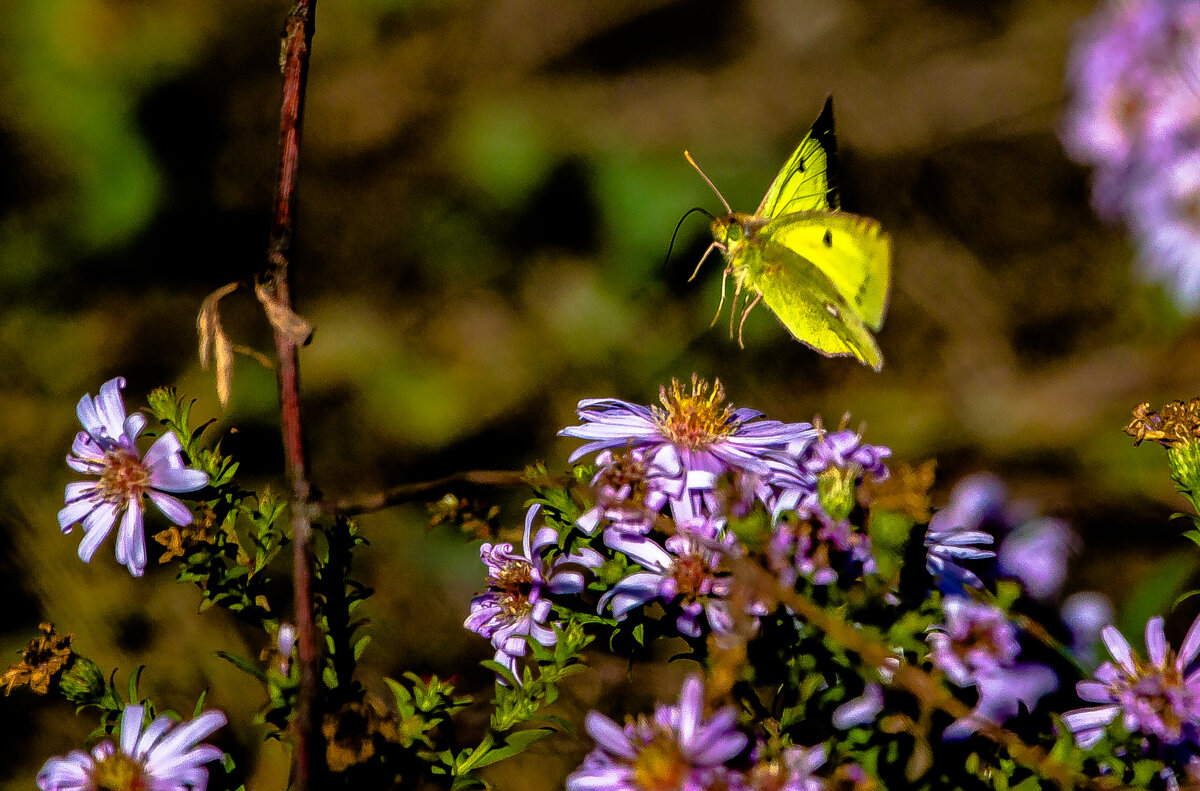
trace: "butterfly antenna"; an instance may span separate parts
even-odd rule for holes
[[[710,221],[714,219],[713,215],[706,210],[700,207],[694,207],[686,212],[679,221],[673,233],[669,247],[664,261],[663,268],[665,269],[669,261],[671,253],[679,231],[687,217],[694,213],[699,212],[709,217]],[[711,246],[701,259],[701,264],[711,250]],[[689,282],[694,278],[696,273],[694,272]],[[697,270],[700,268],[698,263]]]
[[[688,151],[684,150],[685,157],[689,163],[699,174],[710,187],[715,192],[725,208],[727,213],[732,214],[732,209],[721,193],[715,186],[711,180],[697,164]]]

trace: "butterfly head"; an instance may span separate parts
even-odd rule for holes
[[[753,215],[734,212],[715,218],[712,223],[711,229],[715,243],[728,253],[739,247],[754,235],[762,223],[757,221]]]

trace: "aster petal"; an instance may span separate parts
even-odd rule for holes
[[[196,491],[208,485],[209,477],[204,471],[186,467],[182,468],[174,467],[159,466],[151,469],[150,484],[153,488],[162,491],[179,493]]]
[[[832,725],[841,730],[848,730],[855,726],[873,721],[883,708],[884,702],[881,685],[874,683],[868,683],[865,687],[862,695],[840,706],[832,713]]]
[[[1067,727],[1078,735],[1082,731],[1086,731],[1107,726],[1118,714],[1120,707],[1116,704],[1078,709],[1063,714],[1062,718]]]
[[[143,575],[147,559],[141,502],[131,502],[127,507],[118,532],[116,554],[118,562],[126,566],[132,575],[139,577]]]
[[[1200,616],[1191,625],[1181,645],[1176,662],[1177,669],[1181,672],[1192,663],[1200,652]]]
[[[692,674],[686,678],[681,689],[679,700],[680,721],[679,728],[679,743],[686,747],[690,745],[694,737],[695,730],[703,712],[703,683],[697,675]]]
[[[144,758],[162,736],[177,723],[168,716],[159,716],[147,726],[138,739],[135,754],[140,759]]]
[[[42,791],[84,791],[91,786],[91,776],[94,766],[92,757],[80,750],[74,750],[62,758],[55,757],[47,761],[37,776],[37,784]]]
[[[161,760],[167,756],[190,748],[226,724],[227,720],[222,711],[214,709],[203,712],[198,718],[182,723],[172,730],[170,734],[154,745],[150,752],[147,762],[147,768],[153,770],[156,760]]]
[[[93,491],[84,496],[76,498],[71,498],[71,484],[67,488],[67,503],[58,513],[58,520],[61,530],[65,533],[70,532],[74,525],[82,521],[97,507],[104,502],[98,492],[94,491],[95,487],[90,484],[82,484],[86,486],[92,486]]]
[[[188,526],[193,520],[193,516],[189,507],[173,496],[151,489],[147,493],[151,500],[170,521],[179,526]]]
[[[1098,681],[1083,680],[1077,683],[1076,687],[1076,691],[1080,698],[1090,702],[1105,703],[1109,703],[1113,702],[1113,697],[1109,689],[1109,685]]]
[[[95,401],[95,410],[102,425],[110,439],[117,441],[123,438],[126,410],[121,392],[126,385],[126,380],[122,377],[116,377],[103,384],[100,388]]]
[[[143,757],[144,753],[139,753],[137,749],[142,727],[144,715],[144,706],[137,704],[131,704],[126,706],[122,712],[121,719],[120,750],[127,755],[139,759]]]
[[[182,467],[183,463],[180,454],[182,450],[182,445],[174,432],[168,431],[157,438],[148,450],[143,458],[143,462],[147,468],[153,469],[162,465],[169,467]]]
[[[120,506],[109,502],[101,502],[92,512],[88,514],[83,523],[85,534],[78,548],[78,555],[85,562],[89,562],[96,551],[109,535],[115,523]]]
[[[74,459],[69,456],[67,460],[69,465],[78,472],[90,472],[96,469],[94,465],[101,463],[105,458],[103,449],[85,432],[78,432],[72,444],[72,454],[78,459]]]
[[[1162,667],[1169,647],[1164,633],[1164,619],[1160,616],[1155,616],[1146,623],[1145,636],[1148,656],[1152,664],[1157,667]]]
[[[1126,638],[1112,625],[1104,627],[1101,633],[1102,638],[1111,655],[1121,666],[1127,672],[1132,675],[1136,673],[1131,647]]]

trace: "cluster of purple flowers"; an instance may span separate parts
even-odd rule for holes
[[[676,381],[661,390],[659,406],[647,407],[613,399],[584,400],[578,405],[581,425],[564,428],[561,435],[588,440],[571,457],[572,463],[596,451],[599,469],[592,481],[597,503],[576,522],[579,529],[590,535],[603,527],[602,542],[642,568],[619,581],[601,600],[620,621],[634,608],[656,600],[680,610],[675,624],[681,635],[700,636],[706,628],[721,634],[733,624],[727,608],[730,580],[718,570],[722,556],[739,556],[743,548],[727,529],[727,520],[744,516],[758,503],[776,520],[789,511],[806,521],[803,531],[793,521],[781,522],[772,535],[772,553],[788,586],[801,574],[823,585],[838,575],[830,551],[850,557],[837,568],[854,565],[857,570],[872,571],[869,539],[849,522],[856,486],[865,476],[885,480],[888,449],[863,443],[859,434],[845,430],[826,432],[807,423],[783,423],[767,419],[757,410],[727,406],[719,381],[712,386],[694,376],[690,390]]]
[[[821,791],[826,785],[815,773],[827,761],[823,746],[791,746],[783,748],[777,756],[769,757],[759,744],[750,749],[750,739],[737,729],[737,713],[728,705],[705,717],[704,687],[699,677],[692,675],[684,682],[677,705],[657,704],[653,717],[640,717],[621,726],[599,712],[590,712],[584,724],[597,745],[566,782],[567,791],[631,791],[635,789],[679,789],[683,790],[722,789],[729,791]],[[749,768],[730,766],[739,763]]]
[[[1107,219],[1123,219],[1135,237],[1146,276],[1169,285],[1180,308],[1193,313],[1200,305],[1200,165],[1200,3],[1190,0],[1107,0],[1080,28],[1071,53],[1068,74],[1070,100],[1061,126],[1064,145],[1073,159],[1094,166],[1093,202],[1098,212]]]

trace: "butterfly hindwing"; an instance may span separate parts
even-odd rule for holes
[[[890,277],[891,243],[878,222],[866,217],[840,212],[811,211],[794,213],[777,218],[760,229],[760,236],[797,254],[824,273],[854,312],[866,325],[876,330],[880,329],[886,309]]]
[[[834,356],[854,356],[879,371],[882,366],[882,354],[872,335],[831,280],[813,263],[790,249],[772,241],[762,241],[741,246],[733,266],[745,272],[745,285],[761,294],[763,300],[796,339],[824,354]]]
[[[836,149],[832,110],[832,97],[829,97],[815,123],[773,181],[756,212],[759,217],[770,218],[801,211],[834,210],[841,208],[836,179],[835,155]]]

